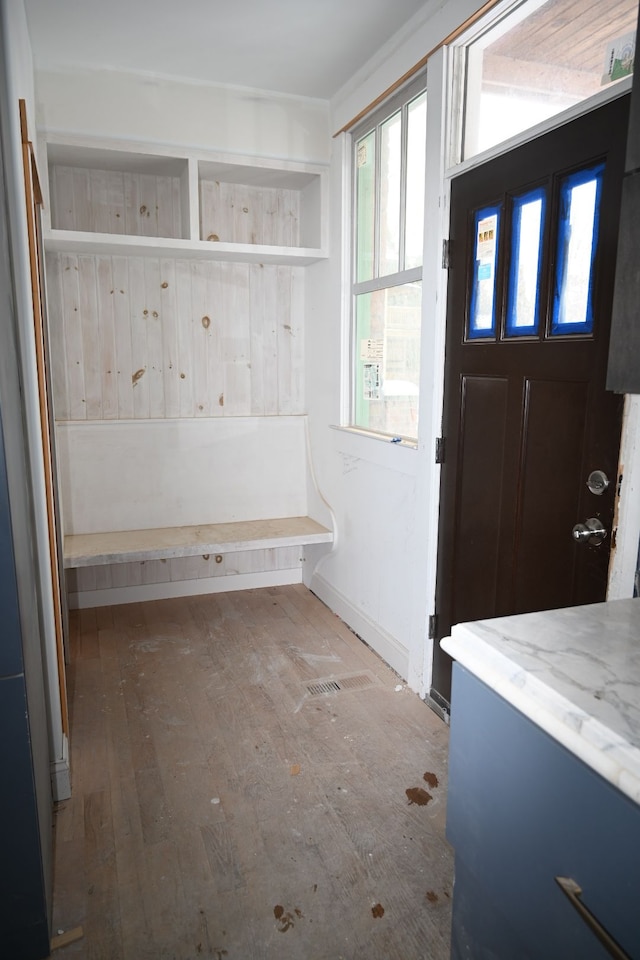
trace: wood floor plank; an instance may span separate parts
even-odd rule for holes
[[[301,584],[72,613],[72,700],[71,757],[74,796],[57,810],[55,838],[54,928],[84,927],[84,940],[56,950],[56,959],[123,960],[348,960],[442,960],[449,955],[453,855],[445,839],[448,728],[323,604]],[[361,676],[364,686],[317,694],[314,681]],[[426,806],[410,803],[406,790],[421,787],[432,796]]]
[[[109,791],[85,795],[85,869],[87,884],[87,907],[86,920],[81,925],[93,933],[85,943],[86,955],[91,960],[107,960],[112,957],[122,955],[122,945],[114,838]]]

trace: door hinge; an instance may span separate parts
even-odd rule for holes
[[[443,239],[442,246],[442,269],[449,269],[450,265],[451,253],[451,241],[448,239]]]
[[[435,464],[443,464],[445,457],[445,437],[437,437],[435,443]]]
[[[428,621],[428,639],[436,639],[438,622],[438,618],[436,614],[429,616]]]

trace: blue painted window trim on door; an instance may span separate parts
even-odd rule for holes
[[[563,179],[560,186],[556,267],[554,283],[551,325],[550,332],[551,336],[561,336],[569,334],[590,334],[593,329],[593,267],[598,240],[601,195],[604,169],[604,162],[571,174]],[[591,260],[590,265],[587,301],[584,320],[577,322],[562,322],[562,293],[567,265],[567,256],[569,245],[569,219],[571,191],[575,188],[592,180],[596,180],[596,192],[592,230]]]
[[[505,336],[510,337],[518,337],[536,335],[539,327],[540,301],[540,281],[542,269],[543,251],[543,240],[546,212],[546,190],[543,186],[513,199],[511,222],[512,224],[507,309],[505,327]],[[533,323],[524,325],[517,323],[517,290],[518,270],[521,236],[521,228],[522,210],[524,205],[541,200],[540,223],[538,242],[538,257],[536,273],[536,290]]]
[[[484,207],[475,212],[473,232],[473,278],[467,326],[467,336],[468,340],[494,338],[496,333],[496,305],[497,285],[496,280],[500,233],[500,224],[502,204]],[[480,222],[484,219],[496,215],[496,225],[494,243],[493,262],[490,266],[493,271],[493,284],[491,310],[491,325],[487,327],[478,327],[476,321],[476,314],[479,298],[479,283],[486,279],[483,275],[486,271],[488,265],[477,258],[478,246],[478,231]]]

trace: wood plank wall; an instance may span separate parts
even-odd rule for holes
[[[214,555],[208,555],[162,560],[85,567],[67,571],[67,585],[70,593],[112,589],[124,587],[231,576],[258,572],[299,569],[301,565],[301,547],[284,547],[225,554],[218,563]]]
[[[282,246],[300,246],[300,193],[294,190],[245,186],[217,181],[203,180],[200,184],[201,238],[238,243],[263,244]]]
[[[50,182],[51,200],[51,224],[56,229],[97,232],[107,234],[182,238],[182,202],[180,177],[174,177],[54,165],[51,170]]]
[[[289,415],[304,413],[303,355],[304,268],[283,266],[146,258],[57,254],[47,256],[47,267],[55,414],[57,420],[97,420],[196,417]]]

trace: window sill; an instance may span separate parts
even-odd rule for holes
[[[349,434],[374,440],[395,446],[417,450],[418,445],[418,441],[402,437],[393,437],[375,432],[352,426],[336,425],[330,424],[331,429]]]
[[[418,459],[415,455],[418,447],[417,441],[402,439],[395,441],[390,437],[348,426],[330,425],[336,439],[336,450],[343,458],[346,470],[349,463],[361,460],[401,473],[413,476],[417,473]]]

